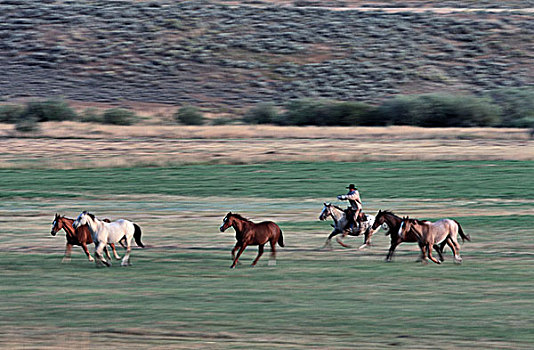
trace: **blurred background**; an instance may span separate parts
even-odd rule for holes
[[[410,349],[531,349],[533,344],[532,227],[534,220],[534,1],[414,1],[335,0],[331,1],[1,0],[0,5],[0,284],[0,348],[70,348],[243,349],[380,349],[391,347]],[[384,263],[391,237],[379,230],[370,248],[358,250],[363,237],[346,237],[344,249],[334,241],[332,249],[321,249],[333,227],[317,219],[326,201],[344,207],[348,203],[336,200],[350,182],[358,185],[365,213],[374,214],[380,209],[431,221],[446,217],[458,220],[473,240],[462,245],[463,265],[455,265],[447,248],[443,265],[417,263],[418,244],[401,244],[392,263]],[[74,219],[83,209],[113,220],[125,218],[140,224],[147,249],[133,248],[131,268],[97,268],[74,246],[71,263],[62,263],[66,234],[49,235],[55,212]],[[249,268],[258,248],[248,247],[237,269],[230,271],[230,251],[235,243],[233,228],[223,235],[217,230],[229,210],[256,221],[273,220],[282,228],[287,246],[278,250],[278,266],[268,267],[269,247],[255,269]]]

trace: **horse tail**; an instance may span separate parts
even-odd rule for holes
[[[145,247],[143,243],[141,241],[141,236],[142,232],[140,226],[136,225],[138,224],[133,223],[134,229],[135,229],[134,233],[134,237],[135,241],[138,246],[143,248]]]
[[[461,237],[463,242],[465,242],[465,240],[470,241],[471,241],[470,235],[469,234],[465,234],[459,222],[455,220],[453,220],[458,226],[458,233],[459,233]]]
[[[283,233],[281,229],[279,228],[278,227],[279,231],[278,244],[282,247],[284,247],[285,246],[283,237]]]

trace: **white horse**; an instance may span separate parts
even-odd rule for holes
[[[351,231],[348,226],[349,222],[345,211],[339,207],[331,204],[332,203],[323,203],[324,206],[319,218],[322,221],[326,220],[330,215],[335,223],[332,225],[334,229],[326,240],[324,247],[331,247],[331,238],[341,233],[344,239],[347,235],[358,236],[364,232],[364,244],[357,249],[362,249],[371,246],[371,236],[378,231],[381,226],[373,230],[372,227],[375,220],[375,216],[366,214],[364,214],[367,220],[359,224]],[[350,247],[342,242],[337,236],[336,238],[337,242],[344,247]]]
[[[107,244],[112,243],[116,243],[124,239],[126,243],[126,253],[122,259],[121,266],[127,266],[131,265],[130,260],[131,242],[133,237],[138,246],[145,247],[141,241],[141,229],[138,225],[127,220],[122,219],[109,223],[103,221],[96,218],[94,215],[84,210],[73,223],[74,228],[87,224],[95,244],[95,254],[97,266],[100,262],[109,267],[111,264],[103,257],[102,253]]]

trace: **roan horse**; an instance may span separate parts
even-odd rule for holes
[[[131,265],[130,261],[131,243],[132,239],[135,238],[136,244],[141,247],[145,247],[141,241],[141,229],[138,225],[127,220],[122,219],[109,223],[103,221],[96,218],[94,215],[84,211],[78,217],[72,225],[77,228],[83,225],[87,224],[95,243],[95,248],[96,264],[102,263],[109,267],[111,264],[102,257],[102,252],[105,246],[109,243],[116,243],[125,238],[126,249],[126,253],[122,259],[121,266],[127,266]]]
[[[255,223],[237,214],[229,212],[225,217],[219,231],[223,232],[230,227],[233,227],[236,233],[236,238],[237,242],[231,252],[233,262],[230,268],[235,268],[240,256],[248,245],[258,245],[258,254],[251,266],[255,266],[259,259],[262,255],[264,250],[264,245],[268,242],[270,243],[272,260],[269,261],[269,265],[276,265],[276,246],[277,242],[281,247],[284,247],[284,243],[282,231],[278,225],[271,221],[267,221]],[[234,254],[239,248],[237,255]]]
[[[62,262],[70,262],[72,247],[74,245],[81,246],[88,258],[90,262],[94,261],[87,247],[88,244],[92,244],[93,242],[90,232],[86,224],[75,229],[73,226],[74,219],[67,218],[56,213],[52,224],[51,235],[56,236],[57,232],[62,229],[65,231],[67,240],[65,252]],[[113,251],[115,259],[119,260],[120,258],[115,249],[115,246],[112,242],[110,245]],[[108,258],[111,259],[107,246],[104,250]],[[108,218],[103,220],[104,221],[109,222]]]
[[[470,241],[470,237],[464,233],[462,227],[457,221],[449,219],[441,219],[435,222],[426,221],[422,221],[405,217],[402,221],[398,232],[401,239],[409,232],[411,232],[417,236],[418,242],[422,252],[423,261],[425,264],[427,255],[431,260],[437,264],[442,263],[431,255],[432,246],[445,242],[451,249],[453,253],[455,263],[461,263],[462,259],[460,256],[460,246],[457,237],[459,233],[463,241],[467,240]]]
[[[401,238],[398,233],[403,219],[392,212],[387,210],[383,211],[380,209],[376,215],[375,220],[372,226],[372,229],[376,229],[381,226],[387,226],[385,235],[390,235],[390,247],[385,260],[387,262],[391,262],[396,247],[403,242],[413,243],[418,242],[417,236],[411,232],[407,232],[405,236]],[[445,242],[438,245],[433,245],[442,262],[444,259],[442,255]],[[423,256],[421,255],[418,261],[422,260]]]
[[[324,206],[319,218],[322,221],[326,220],[330,215],[334,222],[334,229],[328,237],[323,247],[331,247],[331,238],[339,234],[342,234],[342,238],[346,237],[347,235],[358,236],[364,232],[364,244],[357,249],[362,249],[371,245],[371,239],[374,233],[377,232],[380,227],[374,227],[375,218],[374,216],[365,214],[367,220],[362,222],[355,231],[348,229],[348,221],[346,212],[341,208],[330,203],[323,203]],[[343,241],[336,237],[337,242],[344,247],[351,247],[341,242]]]

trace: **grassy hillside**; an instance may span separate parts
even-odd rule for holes
[[[315,2],[304,2],[298,6],[277,6],[276,2],[144,1],[12,1],[0,3],[0,64],[5,80],[0,86],[0,98],[7,100],[23,97],[60,97],[76,100],[122,103],[129,101],[160,102],[176,105],[193,104],[217,113],[232,111],[261,102],[283,103],[296,98],[316,98],[376,102],[393,95],[438,91],[471,92],[477,93],[501,87],[532,85],[532,14],[528,12],[423,12],[419,10],[396,12],[365,10],[365,3],[347,3],[346,6],[364,6],[364,9],[342,11],[314,7]],[[391,2],[385,7],[428,6],[429,2]],[[458,7],[473,7],[472,1],[440,4]],[[501,2],[483,2],[480,7],[502,7]],[[525,8],[526,2],[511,2],[510,8]],[[339,0],[331,5],[339,6],[345,3]]]

